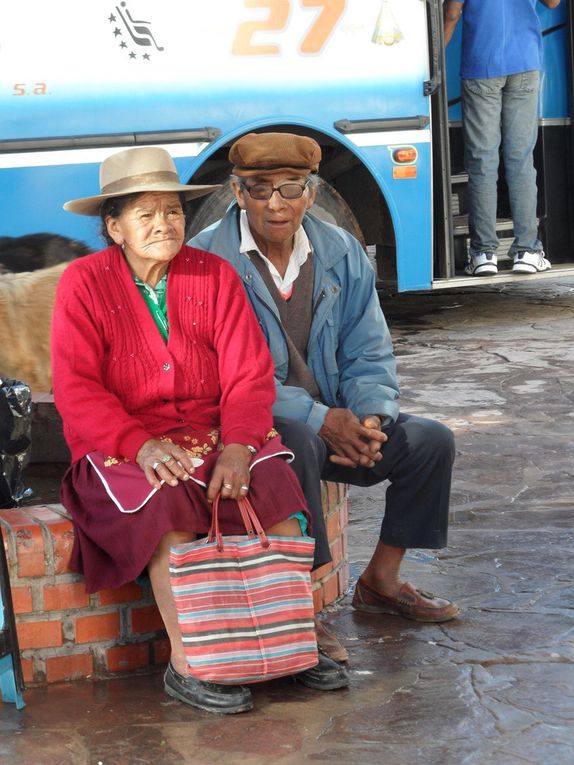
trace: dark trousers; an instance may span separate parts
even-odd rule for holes
[[[401,413],[396,423],[384,429],[389,439],[381,448],[383,459],[372,468],[347,468],[338,466],[329,461],[329,451],[325,442],[307,425],[293,420],[276,417],[275,426],[286,446],[294,452],[295,458],[291,465],[301,484],[313,521],[313,532],[316,542],[314,568],[331,561],[322,506],[320,481],[325,480],[366,487],[388,480],[380,537],[388,545],[401,548],[438,548],[446,546],[451,476],[455,453],[454,438],[449,428],[439,422]]]

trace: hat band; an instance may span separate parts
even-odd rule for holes
[[[267,171],[272,170],[279,170],[287,167],[295,169],[299,169],[308,171],[312,173],[312,168],[310,168],[308,164],[301,165],[297,165],[293,163],[282,163],[273,165],[269,164],[252,166],[254,165],[239,165],[235,168],[242,170],[254,171],[263,170]]]
[[[134,175],[111,182],[101,188],[101,194],[109,194],[133,190],[133,186],[142,186],[160,183],[176,183],[181,185],[177,173],[169,171],[159,171]]]

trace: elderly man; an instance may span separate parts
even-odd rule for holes
[[[469,176],[468,195],[470,243],[466,273],[475,276],[493,275],[498,272],[497,255],[498,239],[496,231],[499,148],[502,142],[503,153],[515,238],[510,250],[514,274],[529,274],[545,271],[551,268],[538,235],[536,173],[533,161],[533,153],[538,134],[538,101],[542,60],[542,34],[534,0],[447,0],[444,5],[444,28],[447,45],[462,13],[463,31],[461,64],[465,166]],[[556,8],[561,0],[540,0],[549,8]]]
[[[407,547],[438,548],[446,544],[449,494],[455,442],[449,429],[438,422],[399,413],[395,362],[391,341],[375,288],[375,274],[358,241],[345,230],[320,220],[309,212],[315,200],[321,149],[312,138],[286,133],[247,134],[232,145],[228,156],[234,167],[230,182],[236,199],[222,220],[197,235],[189,244],[216,253],[230,262],[238,270],[274,358],[277,394],[274,410],[275,426],[296,456],[292,466],[298,476],[313,516],[317,566],[330,560],[319,493],[321,479],[368,487],[389,479],[380,539],[354,590],[353,608],[376,614],[394,614],[419,621],[440,622],[453,618],[459,611],[455,604],[422,591],[400,578],[400,566]],[[342,658],[343,647],[334,645],[329,652],[332,658]]]

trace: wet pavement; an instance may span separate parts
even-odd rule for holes
[[[574,457],[574,280],[542,281],[520,278],[509,287],[482,287],[467,291],[388,297],[382,299],[397,349],[403,410],[440,419],[454,429],[457,440],[449,545],[444,551],[411,551],[403,570],[415,584],[457,601],[463,610],[458,620],[441,625],[426,625],[354,612],[349,605],[352,588],[377,539],[384,488],[351,491],[349,546],[351,593],[324,615],[349,649],[351,682],[348,690],[321,694],[285,680],[254,687],[255,711],[226,719],[189,709],[164,695],[161,674],[135,675],[98,683],[69,683],[25,691],[26,708],[20,713],[8,704],[0,705],[0,763],[14,765],[254,765],[315,763],[378,765],[572,765],[574,761]]]

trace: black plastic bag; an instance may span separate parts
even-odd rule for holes
[[[32,490],[24,485],[24,474],[30,458],[31,450],[32,402],[31,390],[27,384],[16,380],[0,378],[0,508],[8,508],[16,506],[24,499],[32,495]]]

